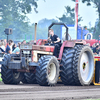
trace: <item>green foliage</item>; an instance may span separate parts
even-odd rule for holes
[[[93,37],[96,39],[98,39],[98,38],[100,34],[100,20],[99,20],[97,25],[95,26],[94,31]]]
[[[90,33],[94,33],[95,28],[93,27],[92,27],[88,29]]]
[[[13,30],[13,34],[9,36],[10,38],[14,40],[18,40],[25,39],[25,35],[29,34],[29,35],[33,34],[33,30],[34,30],[32,25],[29,25],[29,20],[26,16],[26,14],[31,12],[33,5],[34,7],[35,12],[37,12],[36,9],[38,6],[36,0],[0,0],[0,39],[2,39],[6,38],[6,35],[4,33],[5,28],[12,28]]]
[[[98,37],[100,33],[100,0],[82,0],[82,2],[87,4],[87,6],[90,6],[92,2],[93,3],[94,3],[96,9],[97,7],[98,16],[99,20],[97,25],[95,26],[94,30],[94,34],[93,35],[95,36],[92,36],[96,39],[98,39]],[[74,1],[76,0],[71,0]]]
[[[37,39],[47,39],[48,37],[48,28],[52,23],[56,22],[57,24],[58,21],[54,19],[50,19],[50,20],[45,18],[45,19],[40,20],[38,24],[37,33]],[[59,25],[53,25],[55,26],[51,27],[54,31],[54,33],[60,37],[61,31],[61,26]]]
[[[76,9],[72,8],[72,10],[70,6],[66,6],[68,7],[65,7],[66,11],[62,16],[61,18],[58,18],[60,21],[68,25],[74,25],[75,23],[75,11],[74,10]],[[79,17],[79,21],[78,19],[79,22],[82,21],[82,17]]]

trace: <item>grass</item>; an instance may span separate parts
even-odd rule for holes
[[[0,81],[2,81],[1,74],[0,72]]]

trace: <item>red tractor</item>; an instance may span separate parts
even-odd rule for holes
[[[57,82],[59,76],[60,76],[63,84],[68,85],[90,85],[93,79],[94,71],[94,60],[93,53],[90,47],[86,45],[86,42],[82,40],[68,40],[68,27],[63,23],[54,23],[50,25],[48,29],[49,29],[54,25],[64,25],[66,29],[66,40],[61,43],[61,47],[59,48],[58,57],[58,58],[53,55],[53,54],[55,47],[53,46],[45,46],[44,44],[48,42],[47,40],[40,39],[36,41],[36,44],[32,43],[26,44],[22,44],[20,47],[20,54],[6,54],[4,57],[2,64],[1,71],[2,79],[5,84],[17,84],[21,81],[24,83],[31,83],[29,84],[37,83],[40,85],[46,86],[47,85],[55,85]]]

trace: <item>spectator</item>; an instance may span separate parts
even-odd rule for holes
[[[12,52],[10,48],[11,44],[12,45],[11,41],[9,41],[7,46],[6,49],[5,53],[10,54],[12,54]]]
[[[3,50],[4,52],[5,50],[4,40],[1,40],[1,47]]]
[[[1,48],[2,44],[2,42],[0,42],[0,53],[5,53],[5,51]]]
[[[11,42],[10,49],[12,53],[12,47],[14,43],[12,40],[8,40]]]
[[[94,48],[93,47],[93,52],[96,56],[96,54],[100,54],[100,45],[98,45]]]
[[[95,42],[92,46],[92,48],[96,47],[96,46]]]
[[[16,47],[12,53],[15,54],[19,54],[20,52],[20,47],[21,43],[19,41],[18,46],[19,47]]]
[[[90,33],[89,32],[87,29],[87,26],[84,26],[83,33],[83,39],[85,39],[86,34]]]
[[[4,43],[5,49],[7,46],[7,41],[8,40],[4,39]]]
[[[12,47],[12,50],[13,52],[16,47],[16,44],[14,43]]]

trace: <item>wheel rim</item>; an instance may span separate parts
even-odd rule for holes
[[[56,65],[53,63],[51,63],[48,68],[48,78],[50,81],[54,80],[54,79],[56,75]]]
[[[94,60],[92,54],[88,51],[87,51],[83,53],[80,60],[80,69],[81,77],[84,82],[89,82],[90,81],[94,71]]]
[[[17,79],[19,78],[20,72],[13,72],[14,78]]]

